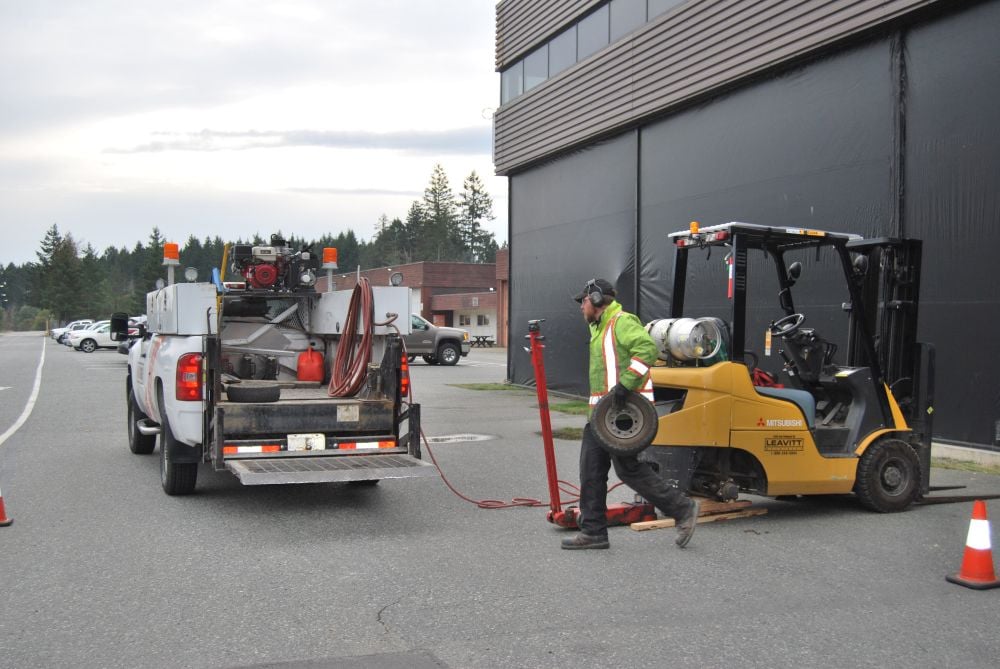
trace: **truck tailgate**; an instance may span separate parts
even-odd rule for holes
[[[226,460],[226,468],[233,472],[244,485],[339,482],[436,476],[436,467],[432,464],[402,453],[359,455],[329,457],[265,458]]]

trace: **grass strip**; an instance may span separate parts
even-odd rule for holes
[[[995,475],[1000,475],[1000,466],[983,464],[979,463],[947,458],[932,458],[932,467],[955,470],[983,473]]]
[[[553,437],[556,439],[577,441],[582,440],[583,428],[573,427],[564,427],[564,428],[553,429]]]
[[[526,388],[512,384],[496,383],[466,383],[464,384],[447,384],[456,387],[464,389],[482,391],[526,391]]]
[[[588,403],[581,401],[568,401],[566,402],[550,403],[550,409],[561,412],[562,413],[574,415],[587,415],[589,407]]]

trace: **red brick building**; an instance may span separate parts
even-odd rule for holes
[[[389,286],[392,274],[402,274],[400,285],[411,288],[411,304],[414,311],[435,324],[462,328],[474,335],[488,336],[502,346],[506,346],[508,326],[509,253],[507,249],[498,250],[496,264],[486,264],[451,262],[420,262],[365,270],[360,273],[374,286]],[[356,272],[334,274],[333,279],[337,290],[351,290],[356,283]],[[322,291],[326,289],[326,276],[321,272],[316,289]]]

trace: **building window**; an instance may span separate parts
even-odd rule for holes
[[[589,56],[676,6],[683,4],[687,0],[610,0],[588,15],[501,73],[501,105],[514,99],[541,83]]]
[[[528,55],[524,60],[524,91],[527,91],[546,80],[548,76],[548,45],[545,45]]]
[[[646,0],[613,0],[610,4],[610,40],[614,41],[638,28],[646,22]]]
[[[609,44],[609,7],[605,5],[578,23],[578,37],[577,60],[581,61]]]
[[[501,73],[501,103],[508,102],[523,93],[523,61],[519,61],[512,66]]]
[[[554,38],[549,44],[549,61],[548,76],[553,76],[575,64],[576,60],[576,27],[575,25]]]
[[[477,314],[477,326],[484,326],[489,325],[489,320],[488,315],[482,314]]]
[[[648,0],[648,20],[650,20],[672,8],[684,2],[684,0]]]
[[[471,300],[471,306],[474,307],[479,307],[479,298],[477,297],[472,297]]]
[[[470,315],[466,314],[459,314],[459,326],[471,326],[471,319]]]

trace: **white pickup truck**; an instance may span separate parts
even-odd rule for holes
[[[151,454],[159,438],[161,485],[168,495],[193,493],[199,467],[207,463],[216,470],[229,470],[245,485],[321,482],[377,483],[381,479],[437,475],[434,467],[420,459],[420,406],[408,401],[408,365],[400,339],[409,332],[409,289],[381,287],[319,293],[294,279],[280,280],[284,273],[303,270],[292,262],[259,262],[255,248],[244,251],[244,264],[256,263],[257,273],[244,271],[249,280],[240,289],[217,283],[178,283],[147,294],[147,325],[129,336],[126,314],[116,314],[111,321],[116,339],[139,338],[129,351],[125,393],[129,447],[134,454]],[[274,249],[265,249],[259,257],[274,261]],[[345,394],[345,375],[357,381]],[[338,396],[332,396],[328,387],[338,385]],[[356,309],[358,299],[369,311]],[[338,357],[338,346],[350,347]],[[271,285],[259,286],[262,276]]]

